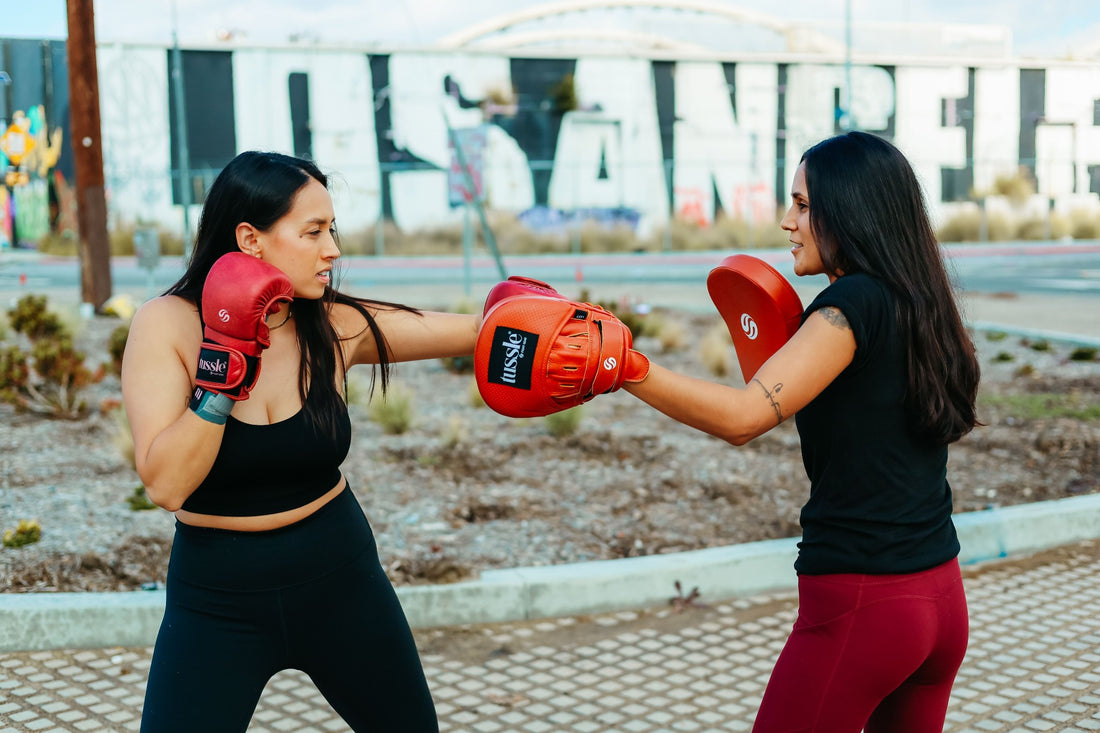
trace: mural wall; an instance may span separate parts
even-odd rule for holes
[[[71,182],[73,178],[72,153],[67,144],[69,109],[65,46],[64,42],[21,39],[0,40],[0,248],[35,242],[51,231],[74,231],[76,224]]]
[[[789,58],[703,61],[604,56],[575,58],[513,57],[480,53],[361,53],[350,49],[288,48],[188,49],[182,52],[185,116],[192,199],[198,201],[219,168],[242,149],[269,149],[310,157],[333,175],[338,218],[345,231],[371,226],[382,215],[407,230],[436,225],[461,217],[449,192],[449,130],[484,126],[483,194],[490,208],[523,214],[532,222],[554,221],[578,211],[652,228],[675,216],[706,223],[720,213],[756,221],[770,220],[783,206],[802,149],[840,130],[844,65]],[[850,116],[858,127],[891,138],[913,160],[936,218],[1021,166],[1033,174],[1039,191],[1062,208],[1095,201],[1100,190],[1100,65],[1064,62],[1020,66],[1000,61],[979,66],[930,61],[853,66]],[[179,227],[180,178],[175,153],[180,138],[170,80],[170,50],[160,46],[114,45],[99,48],[101,107],[109,208],[116,221],[156,221]]]

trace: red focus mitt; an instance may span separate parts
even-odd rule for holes
[[[649,372],[649,360],[632,349],[632,336],[625,324],[609,312],[595,305],[567,300],[551,289],[551,294],[519,294],[489,303],[479,331],[475,349],[474,368],[479,392],[489,407],[500,414],[512,417],[534,417],[547,415],[579,405],[601,394],[617,390],[626,382],[642,381]]]
[[[727,326],[733,341],[745,383],[749,382],[757,371],[799,328],[803,307],[797,293],[788,281],[774,268],[759,258],[744,254],[737,254],[726,257],[707,277],[708,293]]]

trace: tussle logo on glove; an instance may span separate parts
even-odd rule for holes
[[[205,348],[201,348],[197,371],[197,379],[226,385],[228,379],[229,362],[226,353]]]
[[[538,334],[504,326],[498,326],[495,330],[490,350],[487,380],[492,383],[513,387],[525,390],[531,390],[531,377],[534,358],[538,341]]]
[[[218,317],[221,322],[226,323],[230,320],[230,314],[227,309],[219,309]]]

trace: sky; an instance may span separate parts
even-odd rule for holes
[[[219,33],[227,31],[254,43],[284,43],[294,34],[321,42],[393,45],[427,45],[449,34],[508,11],[545,4],[548,0],[307,0],[94,0],[97,42],[140,41],[171,43],[174,24],[181,44],[215,42]],[[1027,56],[1062,57],[1070,53],[1100,53],[1100,3],[1095,0],[953,0],[787,0],[781,4],[770,0],[713,0],[745,10],[835,30],[843,28],[847,2],[851,3],[852,22],[888,22],[1002,25],[1012,30],[1014,53]],[[0,37],[30,37],[63,38],[66,34],[65,0],[0,0]],[[621,12],[616,16],[605,12],[606,23],[640,23],[640,30],[651,32],[664,22],[657,13]]]

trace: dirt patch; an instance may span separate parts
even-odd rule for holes
[[[393,379],[413,389],[413,428],[403,435],[386,435],[360,405],[352,405],[353,445],[343,470],[374,528],[382,563],[396,584],[452,582],[475,577],[486,569],[555,564],[668,553],[799,535],[798,514],[808,491],[796,432],[791,421],[738,449],[672,421],[625,393],[603,396],[585,405],[576,434],[555,438],[541,419],[513,420],[471,404],[471,375],[453,373],[437,361],[397,365]],[[0,408],[0,533],[23,519],[37,519],[42,527],[42,541],[19,549],[0,548],[0,592],[126,590],[163,583],[175,518],[163,510],[135,511],[129,502],[140,481],[117,443],[119,427],[113,412],[94,410],[78,421],[53,421]],[[1087,410],[1100,403],[1100,361],[1071,361],[1072,346],[1051,342],[1044,351],[1021,339],[976,335],[984,374],[979,410],[986,424],[951,448],[949,471],[957,512],[1100,492],[1100,421]],[[657,363],[699,377],[741,384],[735,365],[731,376],[715,377],[706,370],[699,348],[718,318],[668,310],[660,315],[683,329],[688,347],[663,353],[657,339],[639,338],[636,345]],[[107,337],[118,321],[96,318],[77,338],[94,365],[106,360]],[[120,395],[117,377],[109,376],[89,390],[89,404],[110,406]],[[1050,405],[1034,410],[1035,396],[1050,395]]]

